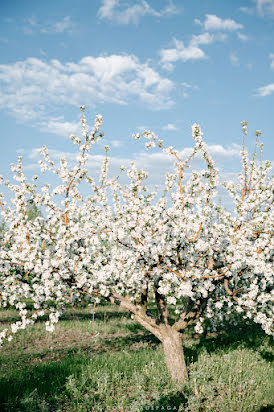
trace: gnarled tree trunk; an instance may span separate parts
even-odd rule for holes
[[[184,354],[182,342],[182,336],[180,332],[176,331],[169,326],[167,326],[162,332],[162,342],[165,359],[168,371],[173,382],[182,383],[188,379],[187,369]]]
[[[158,299],[158,308],[160,317],[159,322],[147,314],[145,308],[137,307],[131,302],[129,298],[121,296],[115,292],[108,299],[112,302],[120,305],[132,313],[135,320],[137,322],[152,333],[162,342],[165,360],[169,374],[173,382],[180,384],[188,380],[188,377],[183,348],[182,341],[182,335],[180,331],[185,328],[185,321],[179,323],[172,326],[168,323],[168,313],[164,304]]]

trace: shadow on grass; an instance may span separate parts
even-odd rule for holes
[[[136,350],[141,349],[146,346],[153,347],[157,346],[161,343],[155,336],[149,333],[139,333],[139,334],[123,336],[117,336],[113,339],[114,338],[108,338],[104,339],[103,343],[105,347],[104,352],[107,348],[108,351],[115,350]]]
[[[256,412],[273,412],[274,410],[274,404],[269,404],[265,405],[261,406],[261,408]]]
[[[123,351],[125,352],[138,351],[148,347],[151,348],[156,348],[161,342],[153,335],[149,333],[135,333],[137,334],[127,335],[118,334],[112,335],[107,335],[99,339],[94,341],[89,344],[86,342],[80,346],[72,348],[54,348],[53,351],[46,352],[42,354],[35,354],[36,358],[45,359],[55,354],[56,359],[59,359],[73,353],[77,354],[82,353],[87,357],[92,357],[100,354],[107,353]]]
[[[268,361],[273,361],[274,357],[273,352],[268,351],[262,344],[263,340],[268,341],[268,347],[271,347],[271,337],[266,335],[259,325],[253,324],[247,325],[244,322],[235,327],[231,327],[231,325],[227,325],[219,332],[213,335],[200,336],[198,342],[193,344],[190,348],[185,348],[185,352],[188,363],[197,361],[200,352],[205,349],[208,353],[221,351],[225,350],[230,351],[239,348],[247,348],[256,351],[264,359]]]
[[[232,329],[229,325],[225,326],[222,330],[214,334],[209,334],[205,336],[196,337],[195,341],[189,346],[184,346],[184,351],[187,364],[193,363],[197,361],[200,353],[205,350],[209,353],[215,353],[219,351],[230,351],[239,348],[247,348],[257,352],[263,359],[270,362],[274,360],[274,353],[266,349],[266,347],[270,348],[272,345],[272,338],[266,335],[259,325],[254,324],[248,325],[243,322],[243,323]],[[147,342],[155,346],[160,344],[160,341],[141,326],[135,323],[127,325],[127,329],[136,335],[126,337],[119,339],[115,342],[115,346],[120,347],[134,344],[135,343]],[[185,341],[187,342],[191,336],[185,334]],[[111,339],[107,343],[111,348],[112,344]],[[263,339],[268,345],[262,345]],[[140,331],[144,331],[144,335],[140,335]]]
[[[0,411],[29,411],[34,409],[29,409],[25,401],[30,397],[32,393],[36,393],[41,402],[44,398],[52,407],[56,406],[56,395],[60,395],[64,390],[64,386],[67,380],[68,376],[78,371],[86,360],[82,357],[73,355],[65,358],[58,362],[50,362],[37,365],[28,365],[27,362],[20,362],[20,367],[14,364],[6,365],[6,367],[12,369],[12,373],[8,370],[5,377],[0,378]]]
[[[51,352],[29,356],[22,355],[16,359],[7,359],[2,367],[3,376],[0,380],[0,411],[28,411],[37,409],[29,409],[23,401],[36,390],[40,400],[46,399],[50,406],[50,410],[56,410],[58,401],[65,398],[65,393],[61,396],[68,378],[78,372],[88,362],[91,357],[104,352],[121,351],[131,351],[142,350],[145,346],[156,347],[160,344],[158,339],[138,325],[128,325],[132,334],[127,335],[117,334],[103,337],[76,348],[56,348]],[[241,325],[236,328],[227,327],[215,335],[201,337],[194,342],[191,347],[185,347],[186,360],[188,364],[197,361],[200,353],[205,350],[209,353],[223,350],[228,351],[240,347],[255,350],[266,360],[273,360],[273,355],[265,349],[266,345],[262,345],[262,338],[267,339],[261,329],[256,325],[249,326]],[[187,403],[186,394],[178,391],[170,395],[164,395],[153,406],[155,410],[177,410]],[[263,405],[258,412],[274,410],[272,405]],[[143,411],[151,410],[152,406],[143,407]],[[120,312],[110,312],[116,315],[126,315]]]
[[[243,322],[236,327],[231,328],[230,324],[226,326],[220,331],[213,335],[201,336],[195,339],[191,346],[185,346],[184,349],[187,365],[197,361],[200,353],[205,350],[209,353],[215,353],[219,351],[230,351],[239,348],[247,348],[257,352],[261,357],[267,361],[274,361],[274,353],[267,349],[271,347],[272,344],[270,336],[266,336],[260,326],[255,324],[247,324]],[[124,336],[117,334],[114,336],[104,337],[98,344],[96,348],[99,352],[123,350],[138,350],[146,346],[156,347],[160,344],[159,340],[140,325],[136,323],[125,325],[132,334]],[[186,334],[186,343],[190,336]],[[266,345],[261,344],[264,341]]]
[[[187,397],[186,399],[184,392],[177,392],[171,395],[163,396],[156,402],[152,405],[145,406],[140,410],[143,412],[148,411],[152,411],[156,410],[161,411],[183,411],[182,407],[186,406],[187,401]]]
[[[138,350],[142,350],[146,343],[152,348],[158,345],[159,341],[150,334],[138,334],[140,335],[122,336],[118,336],[111,338],[107,338],[98,343],[98,348],[92,345],[79,348],[55,349],[46,354],[26,355],[17,354],[17,358],[9,358],[1,365],[3,375],[0,379],[0,411],[35,411],[41,410],[54,411],[61,407],[67,400],[65,386],[70,375],[77,375],[93,356],[116,351],[124,351],[129,352]],[[42,409],[43,402],[47,404],[47,409]]]

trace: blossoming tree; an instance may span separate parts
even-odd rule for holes
[[[199,125],[194,125],[192,129],[194,147],[187,159],[182,159],[179,152],[165,145],[157,136],[150,132],[143,133],[148,148],[158,147],[175,160],[174,173],[166,173],[165,196],[156,199],[156,192],[149,193],[144,183],[147,174],[132,164],[127,173],[129,184],[121,185],[118,178],[108,178],[108,146],[101,171],[99,185],[88,173],[86,166],[90,149],[100,138],[101,116],[96,117],[94,129],[88,132],[84,114],[82,120],[82,138],[71,137],[79,149],[76,166],[69,168],[65,157],[57,165],[51,160],[47,148],[42,148],[41,171],[53,172],[60,180],[60,185],[52,188],[47,183],[39,190],[36,175],[30,184],[23,173],[21,157],[13,168],[15,183],[1,181],[14,193],[11,202],[6,202],[1,194],[0,204],[6,229],[2,233],[0,256],[0,307],[14,306],[19,312],[22,319],[1,332],[1,341],[10,340],[16,331],[34,323],[39,317],[47,315],[46,329],[51,332],[67,304],[84,299],[107,300],[128,310],[134,319],[161,340],[168,370],[172,379],[177,383],[188,379],[182,344],[182,332],[193,323],[197,332],[202,332],[204,322],[210,319],[212,327],[237,312],[260,324],[267,334],[271,334],[273,318],[271,286],[273,282],[273,183],[269,176],[271,162],[256,161],[256,149],[250,161],[244,144],[241,152],[242,168],[238,183],[231,181],[223,184],[233,199],[235,209],[230,212],[214,201],[219,185],[219,174],[203,140]],[[203,157],[206,169],[185,173],[195,155]],[[27,212],[31,203],[43,212],[30,219]],[[89,185],[89,194],[84,196],[80,188],[82,181]],[[149,311],[151,301],[157,308],[157,317]],[[34,309],[27,311],[26,300],[32,300]],[[262,145],[258,141],[261,132],[257,132],[257,149],[262,152]],[[247,124],[243,121],[243,134],[247,134]],[[170,319],[171,308],[177,317]]]

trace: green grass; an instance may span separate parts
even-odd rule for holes
[[[245,326],[206,337],[198,337],[190,333],[185,336],[184,343],[190,378],[188,385],[176,386],[169,379],[163,357],[162,349],[157,339],[140,326],[136,325],[127,313],[116,306],[104,306],[96,308],[94,325],[92,321],[92,308],[71,308],[59,323],[52,335],[46,333],[43,323],[39,323],[23,332],[16,333],[13,341],[5,345],[0,352],[0,411],[76,411],[143,411],[162,410],[240,412],[273,411],[274,385],[274,375],[271,363],[273,356],[270,338],[264,335],[258,327]],[[16,319],[16,314],[13,310],[0,311],[0,328],[6,327],[7,323]]]

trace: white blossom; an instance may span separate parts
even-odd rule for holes
[[[39,163],[42,171],[53,173],[59,181],[55,186],[30,183],[24,175],[21,156],[12,167],[14,182],[0,180],[13,193],[9,204],[0,192],[1,213],[6,225],[0,240],[0,307],[14,306],[18,311],[21,319],[0,333],[0,343],[12,339],[13,334],[33,323],[40,317],[47,316],[46,329],[52,333],[66,305],[85,299],[90,303],[119,296],[140,310],[140,297],[145,290],[149,299],[160,299],[163,305],[172,305],[179,320],[183,318],[185,308],[204,302],[203,316],[197,314],[195,331],[202,334],[205,320],[215,327],[234,313],[238,313],[260,324],[266,333],[273,334],[273,223],[273,181],[270,177],[271,162],[257,161],[254,155],[251,161],[244,145],[241,154],[242,170],[237,181],[219,182],[219,171],[209,153],[199,126],[195,123],[192,128],[194,147],[186,159],[180,158],[180,152],[167,145],[151,131],[145,131],[146,147],[160,149],[174,160],[174,172],[166,174],[165,195],[161,197],[145,185],[146,172],[138,169],[134,163],[127,169],[121,165],[121,171],[126,171],[130,183],[122,185],[118,179],[108,178],[109,160],[106,153],[101,169],[99,181],[88,175],[86,164],[93,145],[101,139],[102,115],[96,116],[94,127],[89,131],[84,113],[81,118],[82,130],[81,137],[72,136],[73,143],[78,146],[77,163],[71,166],[65,157],[57,165],[51,160],[49,150],[44,146],[41,150],[42,159]],[[216,201],[216,194],[221,185],[227,190],[234,203],[234,211],[227,210]],[[203,170],[185,173],[194,158],[199,155],[206,165]],[[43,213],[31,220],[28,213],[30,203]],[[26,310],[25,299],[33,301],[33,311]],[[83,196],[82,183],[90,186],[89,195]],[[247,123],[243,122],[244,137],[247,133]],[[142,137],[137,133],[134,137],[138,140]],[[263,146],[258,141],[258,146],[261,151]]]

